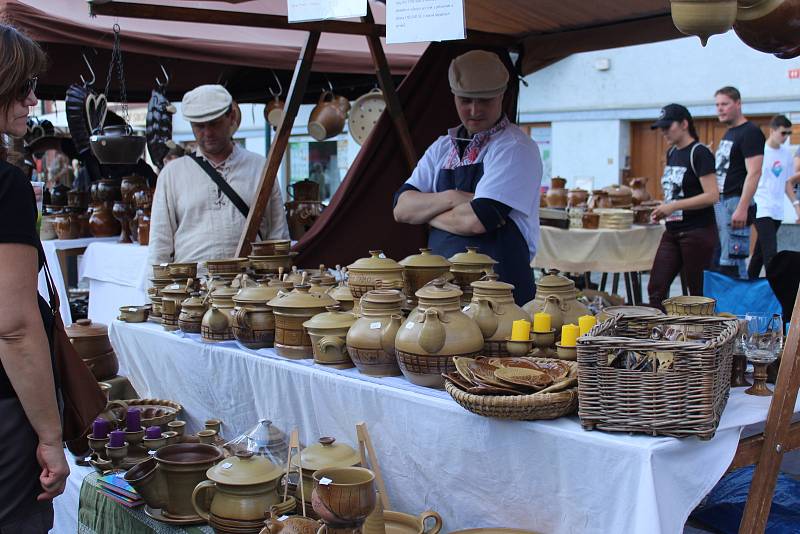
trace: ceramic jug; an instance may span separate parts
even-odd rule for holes
[[[560,177],[553,177],[551,180],[551,186],[548,191],[546,197],[548,207],[553,208],[565,208],[567,204],[567,191],[565,187],[567,179]]]
[[[343,131],[349,109],[349,102],[346,107],[342,101],[342,97],[337,97],[328,91],[323,91],[316,106],[313,109],[310,115],[308,125],[308,131],[311,136],[318,141],[322,141],[335,136]]]
[[[412,312],[398,331],[395,341],[395,349],[400,369],[408,380],[415,384],[428,387],[444,388],[444,380],[441,375],[455,370],[453,356],[477,357],[483,349],[484,341],[480,328],[476,322],[461,311],[460,300],[462,293],[456,286],[446,283],[442,280],[435,280],[432,285],[428,285],[417,291],[418,307]]]
[[[232,328],[234,304],[233,297],[238,293],[238,289],[230,287],[222,287],[214,290],[210,295],[211,305],[204,315],[201,324],[201,340],[208,342],[213,342],[233,340],[234,338]]]
[[[284,112],[285,102],[276,95],[265,107],[264,112],[264,118],[274,129],[278,128],[283,118]]]
[[[506,349],[506,339],[511,336],[513,321],[522,319],[530,321],[530,317],[522,308],[515,304],[513,297],[513,285],[499,281],[496,274],[486,275],[485,279],[472,283],[473,295],[471,303],[462,310],[477,323],[481,330],[484,340],[484,346],[483,355],[497,357],[510,356]]]

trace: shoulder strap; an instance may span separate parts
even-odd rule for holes
[[[690,152],[690,164],[693,172],[695,176],[699,179],[699,175],[698,177],[697,174],[695,167],[694,158],[694,154],[696,149],[700,144],[701,143],[697,142],[692,146],[692,148]]]
[[[50,307],[54,316],[60,315],[60,303],[57,291],[47,261],[46,256],[43,255],[43,267],[48,290]]]
[[[219,188],[231,201],[246,219],[249,214],[249,207],[246,203],[224,179],[216,169],[206,160],[197,156],[192,153],[186,154],[199,165]]]

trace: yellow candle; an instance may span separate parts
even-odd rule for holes
[[[534,313],[533,320],[533,331],[539,333],[549,332],[551,329],[551,318],[550,314],[543,312]]]
[[[561,346],[566,347],[575,347],[577,343],[577,339],[580,331],[579,326],[572,324],[566,324],[562,326],[561,339]]]
[[[529,321],[522,319],[513,321],[512,326],[511,341],[528,341],[530,338],[531,323]]]
[[[580,336],[584,336],[586,334],[595,326],[597,322],[595,317],[591,315],[585,315],[579,317],[579,322]]]

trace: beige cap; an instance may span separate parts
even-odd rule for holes
[[[202,123],[211,121],[225,114],[231,106],[233,101],[231,94],[222,85],[214,84],[202,85],[186,93],[183,98],[181,109],[183,117],[190,122]]]
[[[451,62],[448,73],[451,90],[454,95],[467,98],[492,98],[504,93],[508,83],[509,75],[506,67],[495,53],[482,50],[473,50],[457,57]]]

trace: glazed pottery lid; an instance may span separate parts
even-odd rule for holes
[[[164,287],[161,291],[162,294],[188,294],[190,291],[188,286],[190,285],[185,282],[181,281],[182,282],[176,282]]]
[[[251,286],[240,289],[233,297],[234,302],[239,303],[252,303],[265,304],[270,300],[276,297],[278,293],[283,287],[269,286]]]
[[[356,318],[353,313],[337,310],[338,306],[327,306],[327,312],[319,313],[303,323],[303,326],[308,329],[330,329],[349,328],[355,322]]]
[[[313,274],[310,279],[312,284],[325,285],[331,286],[336,284],[336,277],[331,274],[325,267],[325,265],[321,264],[317,273]]]
[[[224,299],[230,299],[234,297],[241,289],[227,286],[223,286],[213,290],[211,293],[212,300],[221,298]]]
[[[311,445],[300,452],[299,459],[296,455],[292,459],[292,464],[297,466],[299,461],[300,466],[305,470],[315,471],[319,469],[334,467],[350,467],[360,464],[360,457],[357,451],[348,445],[341,443],[336,443],[334,437],[321,437],[318,443]]]
[[[498,280],[498,276],[496,273],[492,273],[485,276],[480,280],[470,283],[471,287],[477,289],[501,291],[513,291],[514,285],[504,282]]]
[[[257,456],[251,451],[237,451],[235,456],[227,458],[218,464],[207,470],[206,474],[209,479],[219,484],[236,485],[251,485],[267,483],[277,479],[283,475],[283,470],[263,456]]]
[[[431,249],[427,248],[420,248],[420,254],[410,255],[399,262],[403,267],[418,268],[449,268],[452,264],[442,256],[431,253]]]
[[[369,252],[371,256],[367,258],[362,258],[347,267],[349,268],[347,269],[359,271],[391,271],[402,270],[402,266],[394,260],[390,258],[381,258],[382,251],[378,250],[371,250]]]
[[[460,297],[463,293],[456,285],[446,283],[441,279],[436,279],[430,284],[424,286],[415,292],[415,296],[420,299],[433,300],[447,300]]]
[[[455,265],[472,266],[478,266],[493,265],[499,263],[489,256],[484,254],[479,253],[477,247],[466,247],[466,252],[458,253],[449,258],[450,262]]]
[[[309,293],[310,285],[296,285],[292,291],[287,293],[282,292],[268,302],[267,305],[277,308],[323,308],[329,306],[335,305],[336,301],[326,293]]]
[[[231,263],[240,263],[247,262],[249,258],[241,257],[237,257],[235,258],[227,258],[208,260],[204,261],[206,265],[215,265]]]
[[[350,286],[340,284],[328,290],[327,294],[336,300],[336,301],[341,302],[351,302],[355,300],[349,287]]]
[[[362,296],[361,301],[362,306],[371,304],[398,305],[402,304],[404,300],[402,293],[398,290],[392,289],[377,289],[366,292],[366,294]]]
[[[93,323],[91,319],[80,319],[65,328],[69,338],[107,337],[108,329],[105,324],[97,323]]]
[[[183,307],[189,307],[193,306],[200,307],[205,307],[205,300],[199,296],[201,294],[196,292],[182,302],[181,305]]]
[[[571,280],[560,274],[560,272],[556,269],[550,269],[545,276],[542,276],[536,283],[537,289],[545,291],[558,291],[571,290],[575,288],[575,283]]]

